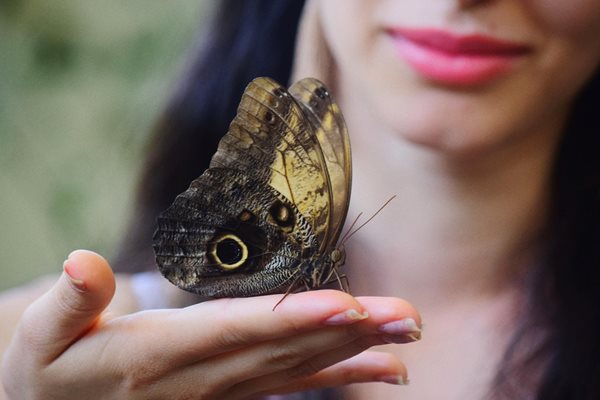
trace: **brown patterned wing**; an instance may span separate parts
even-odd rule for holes
[[[242,170],[270,186],[287,198],[307,220],[312,227],[318,243],[322,243],[328,235],[331,218],[333,196],[325,159],[317,138],[313,121],[307,117],[304,109],[285,88],[269,78],[257,78],[248,85],[242,97],[237,113],[211,162],[210,167],[230,168]]]
[[[174,202],[158,219],[158,227],[154,236],[154,248],[159,269],[166,278],[180,288],[208,297],[225,297],[248,296],[285,291],[295,283],[303,250],[315,238],[309,226],[293,204],[267,185],[241,171],[219,168],[211,168],[195,179],[187,190],[176,198]]]
[[[324,157],[331,190],[331,212],[326,237],[322,244],[322,250],[335,246],[346,219],[351,193],[352,167],[350,141],[345,122],[339,107],[334,101],[322,82],[314,78],[305,78],[292,85],[288,91],[297,99],[314,129],[315,134]]]
[[[159,269],[172,283],[186,290],[210,297],[245,296],[287,291],[302,288],[317,287],[330,280],[340,259],[333,260],[328,252],[338,239],[348,207],[351,172],[350,150],[346,128],[338,108],[320,82],[311,79],[302,81],[292,87],[290,92],[269,78],[257,78],[245,89],[237,114],[219,145],[208,170],[195,180],[158,219],[158,227],[154,236],[154,248]]]

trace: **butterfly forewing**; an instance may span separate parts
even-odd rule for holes
[[[292,85],[289,90],[292,95],[298,99],[314,129],[315,134],[323,154],[331,186],[332,202],[328,232],[322,244],[323,248],[330,248],[336,244],[346,219],[350,197],[352,176],[350,142],[345,122],[338,106],[332,99],[330,94],[321,82],[313,78],[305,78]]]

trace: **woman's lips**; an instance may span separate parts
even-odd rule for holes
[[[427,79],[450,85],[472,85],[486,83],[508,72],[515,61],[531,51],[531,47],[522,43],[502,40],[482,35],[458,35],[444,31],[433,29],[410,29],[397,28],[388,30],[401,57],[415,70]]]

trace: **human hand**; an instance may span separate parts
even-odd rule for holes
[[[115,280],[108,263],[97,254],[85,250],[71,253],[65,265],[65,271],[52,289],[30,306],[24,314],[3,360],[2,379],[9,399],[245,399],[266,393],[279,393],[358,382],[375,381],[399,383],[406,380],[406,370],[400,362],[389,354],[364,351],[372,346],[391,342],[406,343],[420,338],[420,318],[415,309],[401,299],[376,297],[354,298],[340,291],[323,290],[290,295],[272,312],[281,295],[215,300],[180,309],[146,311],[113,318],[103,312],[115,292]]]

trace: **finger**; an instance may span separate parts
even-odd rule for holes
[[[389,321],[409,317],[420,323],[419,313],[408,302],[395,298],[362,298],[377,315],[376,319],[364,318],[365,309],[360,300],[340,291],[330,290],[321,290],[290,295],[273,311],[273,306],[281,299],[281,295],[265,296],[251,298],[221,299],[207,302],[189,307],[178,313],[170,313],[167,321],[153,319],[149,321],[149,330],[168,330],[167,335],[172,338],[170,352],[165,356],[174,357],[183,353],[187,359],[194,352],[205,357],[226,352],[260,342],[291,336],[332,325],[349,325],[365,319],[373,329],[383,321]],[[178,359],[171,359],[176,363]]]
[[[199,378],[203,383],[203,391],[216,391],[265,373],[264,368],[290,369],[290,363],[272,363],[274,349],[255,353],[251,356],[238,359],[240,355],[264,343],[278,341],[274,348],[281,348],[285,343],[297,340],[301,335],[315,331],[328,332],[335,328],[345,328],[346,333],[335,339],[335,347],[356,338],[357,333],[366,335],[383,334],[378,331],[378,325],[415,318],[419,315],[409,303],[396,298],[376,298],[368,303],[370,307],[383,309],[376,320],[365,319],[357,310],[364,310],[356,299],[342,292],[322,290],[290,296],[273,312],[272,307],[280,299],[280,295],[241,299],[226,299],[206,302],[180,310],[160,310],[141,313],[124,318],[116,318],[104,326],[106,345],[102,347],[105,353],[118,355],[113,363],[119,371],[124,371],[133,387],[145,387],[149,381],[154,391],[164,390],[165,395],[175,386],[185,391],[187,387],[196,388]],[[320,352],[325,352],[331,348],[318,340],[314,348],[302,346],[301,341],[291,350],[291,354],[305,354],[309,357]],[[215,360],[232,352],[232,357],[218,367]],[[126,335],[111,335],[110,330],[118,331],[125,326]],[[356,324],[358,331],[346,329]]]
[[[259,343],[253,346],[213,357],[182,369],[162,380],[160,389],[154,387],[153,391],[168,394],[169,387],[192,385],[201,377],[205,384],[202,389],[208,398],[222,398],[233,399],[255,393],[258,387],[262,390],[281,385],[281,382],[307,375],[311,375],[321,369],[364,350],[372,345],[386,343],[381,339],[370,337],[362,337],[361,340],[356,340],[361,334],[350,327],[330,327],[322,330],[305,333],[288,338]],[[235,384],[242,381],[240,385]]]
[[[413,341],[419,338],[414,329],[418,329],[414,320],[418,315],[406,317],[407,303],[395,298],[378,298],[369,302],[371,307],[378,307],[386,310],[379,313],[377,320],[373,321],[366,319],[354,324],[345,326],[325,327],[315,331],[301,333],[255,344],[248,347],[207,359],[185,368],[164,383],[168,385],[170,380],[174,382],[188,382],[192,384],[202,375],[205,382],[210,382],[212,386],[203,388],[216,395],[223,396],[222,391],[228,390],[226,398],[242,397],[280,386],[284,383],[314,374],[320,370],[360,353],[371,346],[387,343],[391,340],[397,343]],[[402,327],[403,331],[396,329],[395,336],[387,332],[379,331],[379,327],[391,324]]]
[[[254,371],[258,377],[240,383],[229,389],[224,397],[230,399],[246,398],[250,394],[256,395],[265,393],[281,386],[287,382],[291,382],[314,375],[320,371],[328,367],[362,352],[372,346],[386,343],[382,339],[376,336],[368,336],[366,337],[361,337],[355,340],[337,347],[326,349],[322,349],[322,353],[315,354],[307,352],[306,357],[296,357],[285,360],[279,360],[278,370],[272,373],[264,374],[266,372],[270,372],[274,369],[275,364],[264,363],[256,367]]]
[[[101,313],[106,307],[114,295],[115,285],[114,275],[106,260],[97,254],[90,251],[79,250],[70,254],[64,265],[64,270],[57,283],[45,294],[28,308],[24,314],[19,329],[20,337],[26,346],[35,351],[29,353],[36,355],[43,362],[48,363],[52,361],[74,342],[80,336],[91,328]]]
[[[165,310],[146,312],[135,315],[135,330],[129,329],[130,334],[111,338],[111,346],[130,349],[132,353],[142,354],[140,363],[155,366],[154,369],[160,371],[162,367],[171,370],[193,364],[216,355],[278,339],[287,339],[309,331],[335,326],[351,325],[359,322],[369,334],[377,333],[379,326],[391,321],[418,318],[418,312],[407,302],[396,298],[375,298],[367,302],[378,317],[372,321],[362,313],[364,309],[356,299],[342,292],[329,290],[292,294],[273,312],[272,307],[280,299],[280,295],[240,299],[224,299],[206,302],[180,310]],[[163,342],[164,337],[170,338],[165,346],[146,346],[148,342]],[[122,362],[126,365],[134,361],[126,357]],[[132,317],[123,322],[131,325]],[[117,325],[120,320],[113,320],[113,325]]]
[[[359,352],[362,344],[369,344],[362,339],[328,353],[324,353],[307,362],[308,366],[331,365],[311,375],[294,380],[293,376],[296,370],[286,371],[288,379],[284,376],[274,379],[275,383],[279,380],[293,383],[273,392],[282,393],[353,383],[366,382],[382,382],[398,384],[408,384],[406,367],[397,358],[390,354],[379,352]],[[361,330],[376,330],[379,339],[389,343],[409,343],[420,340],[422,320],[418,312],[402,299],[389,299],[378,297],[356,297],[370,315],[369,320],[363,321],[352,329]],[[269,383],[262,383],[263,387]]]
[[[213,356],[258,343],[281,338],[286,338],[329,326],[349,325],[367,318],[367,314],[363,314],[363,307],[351,296],[343,292],[331,290],[324,290],[290,295],[273,312],[273,307],[280,299],[282,295],[277,295],[248,298],[222,299],[207,302],[192,306],[175,313],[164,314],[164,318],[148,317],[146,331],[161,330],[165,336],[171,338],[168,349],[161,357],[168,357],[171,363],[188,364]],[[189,358],[193,354],[198,354],[196,358]]]
[[[105,341],[104,352],[117,355],[116,365],[118,370],[130,372],[134,375],[128,378],[133,382],[152,382],[173,372],[206,360],[212,361],[212,357],[274,339],[288,339],[310,330],[355,323],[366,318],[359,303],[352,297],[342,292],[330,290],[289,296],[274,312],[272,307],[281,299],[281,295],[236,299],[224,299],[206,302],[178,310],[153,310],[131,315],[126,318],[115,318],[103,327],[102,335],[95,337]],[[226,365],[222,374],[214,379],[219,382],[227,380],[227,377],[245,369],[233,360],[232,364]],[[206,371],[215,371],[212,364],[208,367],[199,367],[198,373],[190,380],[190,385],[197,381],[198,376],[204,376]],[[115,335],[110,332],[122,331],[127,334]],[[204,382],[211,383],[211,379],[206,378]],[[176,373],[174,379],[182,379]]]
[[[354,358],[370,347],[387,343],[384,335],[373,335],[369,336],[362,336],[353,341],[307,358],[286,369],[240,383],[229,390],[226,397],[231,399],[244,398],[249,394],[283,393],[282,387],[294,381],[295,386],[290,386],[285,392],[317,388],[355,382],[375,381],[398,384],[404,384],[408,382],[406,368],[394,357],[385,353],[370,353],[358,359]],[[268,365],[259,366],[259,371],[269,370]]]
[[[355,363],[345,364],[339,362],[355,356],[372,346],[387,343],[409,343],[420,339],[421,335],[420,327],[421,321],[419,314],[407,303],[401,299],[374,297],[357,298],[371,315],[369,319],[349,327],[339,327],[343,330],[336,333],[345,335],[329,340],[321,339],[322,347],[306,348],[303,342],[297,350],[289,352],[291,356],[286,359],[282,356],[283,365],[288,364],[289,368],[271,373],[270,366],[278,364],[267,362],[256,367],[256,371],[265,372],[260,377],[248,380],[237,385],[228,394],[228,398],[242,398],[249,394],[262,394],[265,388],[273,389],[282,386],[281,382],[301,382],[318,387],[319,379],[323,379],[325,385],[332,378],[344,378],[341,374],[353,366],[360,365]],[[402,364],[396,362],[390,365],[397,367],[396,371],[383,368],[370,369],[363,364],[358,375],[347,377],[353,379],[366,379],[399,384],[407,382],[406,370]],[[320,371],[335,364],[341,365],[337,369],[318,375]],[[375,356],[366,360],[391,360],[386,356]],[[347,339],[355,335],[356,339],[346,344]],[[308,376],[315,380],[305,381]],[[301,353],[304,357],[293,356]]]
[[[332,387],[341,386],[354,383],[381,382],[390,384],[403,385],[408,384],[407,370],[404,364],[391,354],[382,352],[370,351],[365,351],[345,360],[344,360],[322,370],[311,376],[299,379],[275,388],[264,394],[281,394]]]

